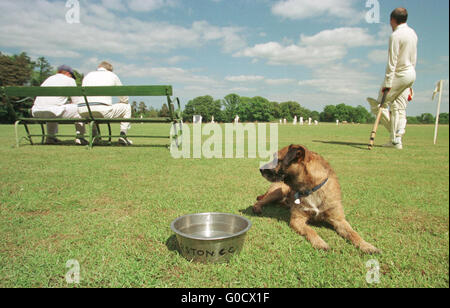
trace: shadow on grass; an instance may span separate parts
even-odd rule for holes
[[[328,144],[339,145],[348,146],[363,150],[368,150],[368,144],[364,143],[345,142],[333,141],[329,141],[313,140],[312,142]],[[376,147],[380,148],[381,146],[374,145],[374,147]]]
[[[177,235],[171,235],[167,240],[165,244],[169,251],[174,252],[179,255],[181,256],[181,254],[179,250],[178,243],[176,236]]]
[[[263,208],[263,214],[255,214],[253,211],[252,206],[246,209],[240,210],[242,214],[255,217],[270,218],[275,219],[280,222],[284,222],[288,224],[290,223],[290,210],[286,208],[279,205],[274,204],[270,204]],[[335,230],[329,223],[322,221],[309,220],[307,224],[315,227],[326,228],[331,230]]]
[[[270,218],[275,219],[278,221],[289,223],[290,214],[289,210],[278,205],[274,204],[271,204],[264,207],[263,210],[262,214],[255,214],[253,211],[253,207],[251,206],[246,209],[244,209],[240,210],[241,213],[248,216],[257,217]]]
[[[118,143],[120,142],[112,142],[110,143],[106,141],[102,141],[98,144],[94,144],[94,148],[99,147],[110,147],[131,148],[164,148],[169,149],[169,145],[165,144],[164,145],[158,144],[138,144],[130,146],[125,146],[121,144]],[[88,147],[84,145],[77,145],[74,140],[64,140],[60,143],[55,145],[48,145],[35,142],[34,145],[28,144],[21,144],[20,147],[31,146],[54,146],[75,147]]]

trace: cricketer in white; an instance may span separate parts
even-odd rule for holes
[[[412,88],[416,79],[417,48],[418,38],[414,30],[408,26],[406,22],[408,18],[408,13],[406,9],[402,8],[396,8],[391,15],[391,24],[393,32],[390,38],[389,47],[389,55],[385,78],[378,99],[376,100],[369,98],[368,100],[371,106],[371,111],[376,115],[382,98],[384,89],[390,89],[386,98],[386,103],[390,110],[383,109],[381,122],[391,134],[391,140],[386,146],[402,149],[403,145],[402,139],[406,132],[407,118],[406,111],[408,103],[412,100],[413,94]]]
[[[113,119],[118,118],[125,118],[123,119],[131,118],[132,114],[131,106],[129,103],[129,98],[125,96],[123,97],[119,97],[120,102],[116,104],[112,104],[112,97],[87,97],[92,113],[94,117]],[[113,66],[107,62],[102,62],[98,67],[97,71],[89,72],[84,78],[82,84],[83,87],[96,86],[122,86],[122,83],[117,75],[113,71]],[[121,136],[119,142],[125,145],[131,145],[132,141],[126,138],[127,133],[131,126],[130,123],[124,122],[120,124]],[[87,107],[82,104],[79,107],[79,112],[82,117],[87,117],[89,116]]]
[[[46,118],[57,118],[82,119],[78,112],[77,104],[82,101],[80,97],[72,97],[70,101],[68,97],[36,97],[32,110],[33,117]],[[41,87],[77,87],[72,68],[63,64],[62,66],[58,67],[58,73],[48,78],[42,83]],[[47,123],[47,144],[54,144],[60,142],[55,136],[58,132],[58,123]],[[85,128],[83,123],[76,123],[77,138],[76,142],[81,143],[80,139],[82,139],[85,132]]]

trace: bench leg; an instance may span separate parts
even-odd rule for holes
[[[41,144],[44,145],[45,143],[45,131],[44,124],[40,124],[42,133],[42,137]]]
[[[95,123],[95,124],[97,131],[99,140],[100,138],[101,140],[101,132],[100,125],[97,123]]]
[[[182,122],[174,122],[173,125],[174,132],[174,136],[170,136],[173,138],[175,138],[175,144],[179,150],[182,146],[183,131]],[[178,128],[177,126],[178,123]]]
[[[19,148],[20,146],[20,141],[18,129],[20,122],[21,121],[16,121],[15,124],[15,128],[16,144],[16,148]]]
[[[112,143],[112,133],[111,124],[109,123],[107,123],[109,132],[109,145],[113,144]]]
[[[89,144],[88,148],[91,149],[93,148],[94,139],[93,135],[93,131],[95,123],[96,122],[90,122],[89,125]]]
[[[31,134],[29,130],[28,126],[25,122],[24,125],[24,126],[27,133],[27,136],[31,145],[35,145],[34,144],[32,140]]]

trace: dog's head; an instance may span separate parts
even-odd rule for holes
[[[282,181],[289,185],[294,179],[297,179],[307,172],[306,166],[310,160],[311,152],[305,147],[301,145],[291,145],[274,154],[274,160],[264,166],[260,170],[262,176],[271,182],[278,182]]]
[[[260,169],[262,175],[271,182],[283,182],[293,189],[298,191],[300,190],[311,189],[320,184],[332,174],[332,169],[322,157],[316,153],[308,150],[305,146],[299,145],[291,145],[284,148],[274,155],[274,160]]]

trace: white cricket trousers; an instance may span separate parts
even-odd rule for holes
[[[78,119],[82,119],[78,112],[78,108],[76,104],[65,104],[67,105],[57,106],[39,107],[41,108],[33,107],[32,110],[32,116],[38,118],[47,118]],[[58,123],[47,123],[47,134],[53,136],[57,135],[58,131]],[[84,123],[77,123],[75,124],[77,136],[83,136],[85,133],[85,127]]]
[[[386,98],[386,104],[390,109],[383,108],[381,123],[388,130],[391,135],[391,141],[396,144],[401,144],[403,135],[406,133],[407,117],[406,111],[408,103],[408,98],[410,94],[410,88],[412,88],[416,79],[416,74],[415,70],[409,70],[404,72],[396,73],[394,78],[392,87]],[[378,106],[372,106],[372,113],[378,114]],[[380,93],[377,100],[380,104],[381,102],[383,94],[380,89]]]
[[[93,114],[94,118],[98,118],[115,119],[119,118],[128,119],[132,116],[131,104],[118,103],[111,106],[107,105],[98,105],[90,106],[92,114]],[[126,134],[131,127],[131,123],[122,122],[120,125],[120,131]],[[87,118],[89,117],[89,113],[87,107],[79,107],[78,111],[81,116]]]

